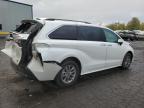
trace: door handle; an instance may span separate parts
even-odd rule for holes
[[[106,45],[109,46],[113,46],[111,45]]]
[[[101,46],[106,46],[106,44],[101,44]]]

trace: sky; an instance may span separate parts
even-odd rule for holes
[[[102,23],[107,24],[117,22],[125,23],[129,21],[132,17],[137,17],[142,21],[144,21],[144,0],[12,0],[14,1],[31,4],[33,5],[34,17],[35,18],[39,17],[46,18],[60,18],[69,19],[86,21],[94,23]]]

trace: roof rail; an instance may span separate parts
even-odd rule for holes
[[[66,21],[79,22],[88,24],[92,24],[91,23],[83,21],[72,20],[66,19],[57,19],[53,18],[49,18],[45,20],[55,21],[56,20]]]

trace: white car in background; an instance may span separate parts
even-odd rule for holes
[[[143,35],[144,37],[144,31],[138,30],[133,30],[136,34],[141,35]]]
[[[55,19],[39,19],[35,20],[23,20],[21,26],[17,28],[15,32],[11,33],[6,42],[5,49],[1,50],[5,53],[10,57],[12,62],[12,66],[16,69],[16,71],[24,76],[32,79],[36,79],[40,81],[44,81],[53,80],[61,87],[73,85],[76,82],[80,75],[82,75],[99,71],[121,66],[124,69],[128,69],[132,61],[134,53],[133,48],[118,35],[111,30],[107,28],[98,26],[85,22],[69,20]]]

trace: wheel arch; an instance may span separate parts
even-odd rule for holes
[[[69,57],[67,57],[59,63],[60,65],[67,60],[73,60],[77,63],[80,68],[80,73],[81,75],[82,67],[80,60],[76,57],[72,56]],[[54,80],[55,80],[59,72],[58,72],[55,77]]]
[[[81,61],[76,57],[70,56],[72,57],[68,57],[63,60],[60,64],[61,64],[65,61],[69,59],[75,61],[78,65],[80,68],[80,72],[81,74],[82,66]]]
[[[132,52],[133,51],[128,51],[125,55],[129,53],[132,55],[132,59],[133,59],[133,55],[134,56]]]
[[[134,55],[132,51],[127,51],[124,55],[122,61],[123,64],[124,59],[126,55],[126,54],[130,53],[132,55],[132,59],[133,61],[133,57]]]
[[[129,52],[126,52],[123,58],[121,66],[122,69],[128,69],[130,67],[125,67],[123,64],[126,56],[127,54],[131,54],[131,62],[133,60],[133,56],[134,56],[132,51],[127,51]]]

